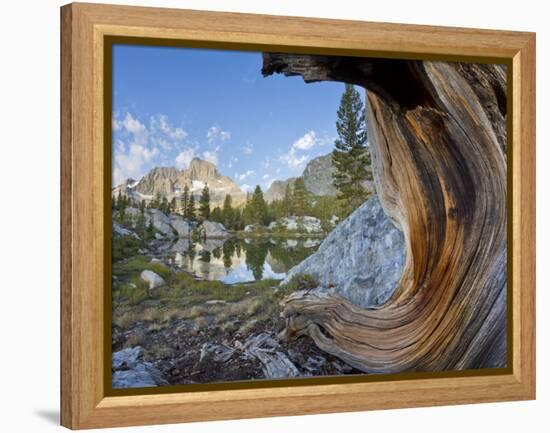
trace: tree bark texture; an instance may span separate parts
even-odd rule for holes
[[[392,373],[406,371],[436,371],[506,366],[507,213],[506,126],[506,67],[500,65],[264,53],[262,73],[266,76],[275,73],[302,76],[306,82],[329,80],[355,84],[366,88],[366,112],[376,189],[385,212],[404,233],[406,246],[406,260],[402,276],[390,300],[379,307],[367,309],[361,308],[338,296],[298,292],[285,299],[284,314],[287,323],[283,334],[289,339],[303,334],[311,337],[320,348],[339,357],[355,367],[369,373]]]

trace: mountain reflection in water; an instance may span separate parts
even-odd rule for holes
[[[209,239],[202,242],[194,242],[189,239],[180,239],[172,244],[168,243],[163,245],[159,250],[164,261],[192,274],[200,278],[210,280],[218,280],[228,284],[248,282],[264,279],[284,279],[288,270],[315,252],[322,240],[315,238],[287,238],[281,239],[267,238],[241,239],[231,238],[229,239]]]

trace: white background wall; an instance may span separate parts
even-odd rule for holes
[[[1,180],[0,245],[0,397],[2,404],[0,419],[1,431],[56,431],[59,394],[59,12],[60,0],[2,1],[0,88],[0,176]],[[329,2],[298,0],[203,0],[121,1],[125,4],[302,16],[534,31],[538,32],[538,105],[537,212],[539,224],[537,241],[538,271],[538,401],[296,417],[136,428],[127,431],[160,432],[302,432],[306,431],[333,432],[351,431],[378,432],[408,431],[412,432],[519,431],[548,431],[549,391],[549,299],[548,288],[550,280],[549,257],[550,230],[545,224],[550,205],[547,193],[550,181],[548,84],[550,75],[548,15],[543,1],[463,0],[450,2],[417,0],[379,1],[337,0]]]

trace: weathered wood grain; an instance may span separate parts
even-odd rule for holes
[[[348,82],[367,88],[367,113],[376,186],[385,211],[405,235],[407,255],[403,274],[394,295],[386,304],[378,308],[362,309],[341,298],[301,292],[293,294],[286,302],[287,336],[306,334],[312,337],[318,346],[366,372],[379,373],[501,367],[506,367],[507,208],[506,131],[506,67],[489,64],[471,64],[277,54],[264,54],[263,75],[279,72],[289,75],[302,75],[306,81],[332,80]]]

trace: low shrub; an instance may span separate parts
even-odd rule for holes
[[[280,288],[284,293],[291,293],[296,291],[305,290],[309,290],[313,289],[318,286],[319,283],[315,280],[315,278],[308,274],[297,274],[292,276],[290,280],[285,284],[281,285]]]

